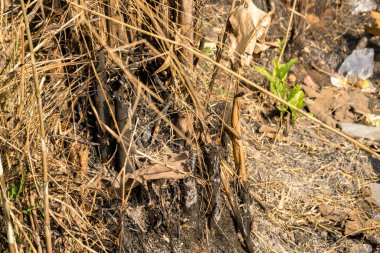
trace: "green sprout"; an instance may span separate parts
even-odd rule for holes
[[[265,68],[260,66],[256,66],[256,70],[267,79],[270,83],[270,89],[272,93],[286,101],[295,107],[302,110],[306,105],[304,102],[305,95],[300,85],[297,85],[292,88],[288,88],[287,81],[287,77],[289,72],[291,68],[298,60],[297,58],[292,58],[289,62],[285,63],[279,63],[279,59],[275,57],[274,62],[274,68],[272,74]],[[298,116],[296,110],[285,105],[281,103],[277,103],[276,107],[280,112],[281,118],[282,120],[285,113],[291,113],[292,119],[294,123]]]

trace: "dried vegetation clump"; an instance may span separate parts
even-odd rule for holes
[[[371,199],[370,183],[378,181],[379,160],[357,149],[354,145],[306,117],[299,120],[289,130],[274,111],[273,101],[252,80],[257,80],[250,59],[265,49],[259,62],[272,62],[275,49],[269,51],[267,40],[285,36],[291,7],[287,1],[275,0],[276,13],[259,11],[261,16],[272,21],[253,24],[256,29],[232,56],[242,61],[229,68],[228,48],[222,46],[224,31],[229,26],[228,19],[235,9],[225,2],[200,0],[188,1],[154,0],[117,1],[38,1],[22,3],[3,0],[0,9],[0,182],[1,189],[0,252],[225,252],[365,252],[380,250],[380,208]],[[300,12],[309,10],[301,0]],[[277,29],[271,33],[269,26],[271,22]],[[301,77],[307,76],[298,65]],[[289,44],[291,50],[297,47]]]

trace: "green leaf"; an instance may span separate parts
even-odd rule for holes
[[[8,191],[9,191],[8,194],[10,201],[14,201],[16,198],[16,185],[13,183],[11,183],[10,188]]]
[[[295,85],[297,86],[293,87],[288,96],[288,102],[295,106],[299,109],[302,109],[305,105],[304,101],[305,95],[303,91],[302,92],[302,87],[299,85]]]
[[[272,92],[273,93],[279,97],[280,97],[285,100],[287,99],[287,90],[286,83],[279,81],[277,81],[273,83],[272,82],[270,88]]]
[[[23,213],[23,214],[27,215],[36,207],[34,205],[27,208],[27,209],[22,211]]]
[[[22,191],[24,185],[25,173],[23,170],[21,178],[19,182],[16,194],[16,200],[18,200]]]
[[[277,77],[278,78],[281,80],[285,80],[291,68],[298,60],[298,58],[294,58],[289,61],[289,62],[282,64],[278,64]]]
[[[277,103],[276,108],[282,113],[288,112],[287,106],[283,106],[282,104],[278,104]]]
[[[210,47],[205,47],[204,50],[204,52],[208,55],[212,54],[213,53],[213,49]]]
[[[255,66],[256,71],[262,75],[269,81],[272,83],[272,82],[276,82],[277,81],[276,78],[275,78],[271,75],[267,69],[261,66]]]
[[[304,108],[306,105],[304,102],[305,95],[300,85],[295,85],[297,86],[293,87],[289,93],[288,98],[288,102],[297,108],[300,109]],[[295,121],[297,117],[297,111],[292,108],[289,109],[291,109],[292,117],[293,121]]]
[[[288,62],[283,64],[279,63],[279,59],[275,58],[273,61],[273,70],[272,74],[263,67],[259,66],[255,66],[256,71],[262,75],[270,81],[270,91],[275,95],[290,103],[290,104],[299,109],[301,109],[306,106],[304,102],[305,95],[302,90],[301,86],[298,85],[290,89],[287,86],[287,76],[289,72],[292,67],[298,60],[297,58],[293,58]],[[293,122],[294,122],[297,116],[297,111],[281,103],[282,102],[277,102],[276,107],[281,114],[281,119],[284,113],[291,113]]]
[[[279,53],[281,53],[284,47],[285,43],[286,40],[284,39],[280,39],[282,40],[278,39],[277,41],[279,45],[278,52]]]
[[[273,77],[274,75],[277,79],[279,77],[280,67],[281,69],[281,64],[279,64],[278,60],[280,59],[276,58],[273,61]]]

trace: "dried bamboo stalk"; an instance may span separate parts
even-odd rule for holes
[[[192,46],[194,37],[193,26],[193,15],[192,15],[194,4],[194,0],[180,0],[179,3],[179,7],[178,22],[180,26],[181,30],[181,34],[186,38],[183,42],[183,44],[190,46]],[[190,72],[192,72],[193,68],[193,54],[190,50],[184,49],[181,50],[182,55],[180,58],[182,63],[187,67]]]
[[[245,158],[243,144],[241,138],[237,138],[233,135],[231,133],[230,137],[232,142],[234,160],[236,169],[244,185],[248,181],[245,162]],[[241,136],[240,113],[240,97],[237,95],[235,95],[231,114],[231,126],[238,135],[239,136]]]

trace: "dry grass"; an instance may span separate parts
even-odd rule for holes
[[[5,251],[11,235],[6,238],[7,229],[13,227],[15,238],[15,246],[19,252],[42,252],[47,248],[44,227],[47,223],[45,209],[50,215],[53,252],[165,252],[206,251],[226,249],[238,252],[243,251],[242,240],[234,228],[227,200],[222,206],[222,219],[219,225],[220,238],[211,236],[206,224],[210,192],[210,185],[202,156],[203,144],[219,145],[222,118],[217,109],[223,101],[232,102],[234,77],[250,81],[226,68],[227,62],[224,58],[219,66],[223,69],[216,79],[216,92],[211,98],[209,112],[204,106],[214,62],[205,57],[205,52],[189,47],[178,25],[167,19],[167,13],[171,11],[167,1],[76,1],[30,2],[26,4],[34,53],[28,45],[27,29],[20,4],[4,0],[1,5],[0,22],[0,154],[4,173],[1,177],[2,209],[0,236],[0,251]],[[344,140],[305,118],[299,120],[286,141],[269,138],[257,131],[260,125],[270,123],[261,115],[267,111],[267,97],[258,97],[255,92],[240,88],[247,93],[242,100],[241,123],[251,194],[262,201],[268,209],[266,213],[254,201],[250,206],[254,226],[251,235],[253,245],[259,252],[323,252],[344,251],[356,243],[346,231],[346,225],[355,215],[364,221],[358,232],[365,234],[359,240],[375,236],[380,230],[379,224],[372,218],[380,211],[364,202],[366,185],[377,180],[368,156]],[[199,205],[198,228],[192,230],[187,227],[188,216],[183,209],[183,181],[166,178],[149,183],[146,188],[116,187],[115,178],[126,181],[128,164],[135,162],[137,168],[146,168],[153,164],[170,164],[170,155],[188,152],[199,160],[201,174],[193,176],[198,184]],[[197,0],[196,22],[199,28],[194,35],[215,42],[216,32],[222,30],[228,7]],[[103,139],[125,151],[127,156],[119,177],[113,169],[114,154],[109,157],[100,157]],[[123,128],[118,123],[115,98],[120,95],[114,89],[115,78],[125,89],[124,95],[130,103],[128,121]],[[193,73],[189,73],[178,55],[182,45],[201,59]],[[185,135],[174,119],[182,113],[193,115],[195,131]],[[337,212],[342,221],[336,222],[321,214],[320,208],[324,205]],[[109,114],[109,126],[97,105],[96,96],[102,96]],[[160,66],[168,78],[162,84],[152,75]],[[49,181],[49,209],[44,202],[44,184]],[[152,129],[157,129],[154,143],[145,145]],[[45,128],[46,150],[41,146],[41,123]],[[175,138],[184,138],[191,148],[182,148]],[[100,67],[99,51],[105,54],[104,66]],[[222,15],[214,15],[204,10],[208,8],[218,10]],[[41,109],[36,91],[35,83],[41,91]],[[43,155],[46,151],[46,167],[44,176]],[[232,178],[237,176],[224,170]],[[33,77],[33,66],[38,76]]]

